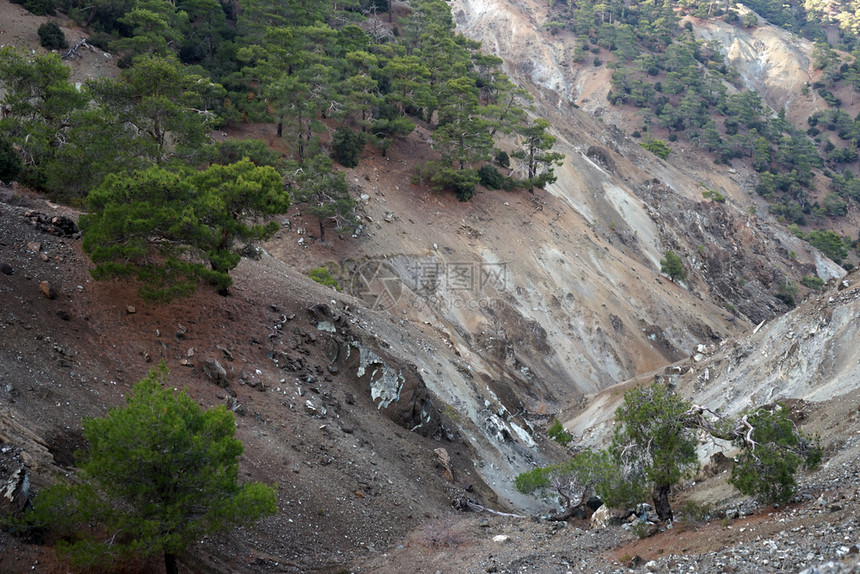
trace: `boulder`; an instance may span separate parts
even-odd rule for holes
[[[222,387],[227,387],[229,383],[226,371],[223,366],[219,363],[217,359],[211,358],[204,361],[202,366],[203,371],[212,382]]]
[[[18,468],[0,488],[0,515],[10,514],[13,515],[21,515],[30,503],[30,480],[26,470],[23,466]]]
[[[603,529],[608,526],[612,518],[610,510],[606,505],[602,505],[594,512],[591,518],[590,523],[592,529]]]

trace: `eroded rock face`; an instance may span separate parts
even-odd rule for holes
[[[349,344],[358,356],[358,363],[354,371],[357,381],[368,390],[371,398],[377,406],[387,417],[400,426],[428,437],[440,437],[446,434],[442,424],[438,408],[414,364],[400,362],[378,349],[376,351],[356,341]]]

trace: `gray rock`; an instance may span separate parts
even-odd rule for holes
[[[590,523],[592,529],[602,529],[608,526],[612,517],[609,508],[605,505],[603,505],[594,512],[591,518]]]
[[[231,351],[225,347],[221,345],[216,345],[216,349],[220,350],[223,354],[226,360],[231,362],[235,359]]]
[[[6,514],[19,515],[24,511],[29,504],[30,500],[30,480],[26,470],[23,466],[18,468],[0,488],[0,515]]]
[[[212,382],[222,387],[227,387],[229,383],[227,376],[227,373],[223,366],[219,363],[217,359],[212,358],[205,360],[202,366],[203,371]]]

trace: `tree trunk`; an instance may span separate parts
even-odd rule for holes
[[[318,218],[320,233],[320,237],[319,241],[324,243],[324,232],[325,234],[324,219],[321,217]]]
[[[664,522],[669,522],[673,520],[672,510],[671,509],[668,498],[671,487],[671,485],[655,485],[653,492],[653,501],[655,506],[655,510],[659,519]]]
[[[277,124],[277,137],[280,138],[282,137],[283,127],[283,122],[281,121],[280,120]]]
[[[167,551],[164,555],[165,569],[166,567],[166,574],[178,574],[178,568],[177,564],[176,555],[168,552]]]

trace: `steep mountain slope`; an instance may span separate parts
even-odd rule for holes
[[[737,339],[723,341],[720,345],[703,345],[693,357],[684,362],[666,368],[658,377],[676,386],[680,394],[717,412],[736,414],[747,408],[768,404],[779,400],[796,399],[817,403],[846,401],[852,404],[860,387],[860,349],[856,343],[860,321],[860,272],[855,271],[840,280],[832,280],[826,289],[811,296],[797,308],[771,321],[764,321],[750,333]],[[611,427],[612,414],[622,400],[620,390],[645,381],[634,379],[605,390],[589,398],[588,405],[580,407],[567,421],[566,426],[591,444],[597,444],[606,439]]]
[[[497,508],[533,512],[545,506],[514,491],[511,477],[560,453],[541,438],[550,416],[620,381],[635,381],[698,352],[742,339],[762,320],[807,334],[818,319],[798,320],[774,295],[782,282],[815,273],[824,278],[841,278],[842,270],[764,218],[750,214],[750,172],[715,167],[692,149],[677,147],[668,163],[650,154],[619,130],[633,121],[607,105],[608,69],[570,70],[567,39],[543,32],[544,3],[454,0],[454,13],[462,30],[508,60],[509,73],[536,95],[536,113],[549,118],[566,159],[556,183],[544,191],[482,192],[467,204],[408,183],[414,166],[433,153],[427,132],[420,129],[382,158],[371,153],[347,176],[360,203],[361,234],[320,244],[311,234],[317,222],[294,209],[259,261],[243,260],[230,299],[207,292],[160,309],[142,304],[129,286],[92,283],[75,239],[55,239],[30,226],[22,209],[4,207],[0,219],[0,256],[15,272],[2,278],[2,441],[20,450],[38,488],[69,467],[72,450],[80,446],[79,419],[117,403],[154,360],[167,359],[176,387],[184,387],[205,406],[226,403],[238,413],[238,434],[247,447],[242,473],[254,479],[280,483],[279,515],[234,537],[209,539],[195,559],[218,571],[309,571],[368,559],[381,569],[412,528],[416,547],[438,557],[458,545],[449,501],[463,495]],[[760,329],[756,337],[771,336],[769,353],[821,373],[856,375],[846,348],[857,311],[848,300],[826,325],[839,345],[809,334],[816,348],[784,346],[785,330]],[[757,378],[756,400],[775,398],[772,363],[758,362],[759,340],[740,344],[737,357],[711,358],[705,383],[699,368],[683,389],[701,387],[717,399],[744,395],[747,378]],[[659,274],[660,260],[669,248],[682,255],[689,277],[682,285]],[[308,269],[325,264],[342,280],[343,295],[303,278]],[[227,365],[230,391],[213,386],[202,371],[202,361],[215,358]],[[611,391],[589,401],[590,415],[602,421],[612,412]],[[14,546],[17,569],[29,569],[35,551]],[[730,198],[724,205],[702,199],[704,189],[719,189]],[[60,297],[46,300],[37,289],[41,280],[53,282]],[[405,571],[416,557],[407,550],[391,571]],[[447,479],[439,448],[451,455],[453,480]],[[799,381],[791,388],[816,400],[822,397]],[[587,435],[593,422],[569,422],[579,435]],[[260,138],[274,141],[273,126],[255,127]],[[52,214],[59,209],[36,201],[32,207]],[[586,537],[579,542],[584,557],[592,550]],[[599,548],[610,548],[618,539],[601,539]],[[36,556],[50,563],[48,550]]]

